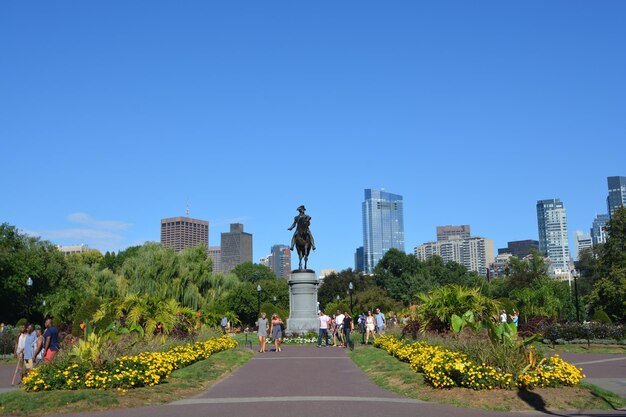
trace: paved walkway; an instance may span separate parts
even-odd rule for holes
[[[338,348],[323,348],[296,346],[286,346],[281,353],[269,352],[257,355],[224,380],[198,396],[162,406],[143,407],[86,414],[72,414],[71,416],[95,416],[99,417],[118,416],[136,417],[203,416],[219,416],[290,417],[295,416],[308,417],[321,416],[330,417],[399,416],[499,417],[528,417],[530,413],[501,413],[470,409],[464,409],[403,398],[382,389],[373,384],[347,356],[345,350]],[[577,413],[581,416],[601,416],[624,413]]]
[[[12,386],[11,383],[16,369],[16,365],[8,365],[2,364],[4,365],[0,365],[0,393],[6,392],[12,390],[18,389],[18,386]],[[16,382],[19,382],[19,374],[16,378]]]
[[[583,369],[583,372],[586,376],[585,381],[592,383],[626,398],[626,355],[614,354],[565,353],[558,354],[565,360]]]

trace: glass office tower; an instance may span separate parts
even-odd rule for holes
[[[537,201],[537,213],[539,237],[539,251],[551,259],[551,273],[555,268],[565,272],[569,271],[570,254],[569,245],[566,211],[562,202],[558,199],[549,199]]]
[[[389,249],[394,248],[404,252],[403,197],[399,195],[379,190],[365,189],[365,200],[362,204],[364,263],[365,273],[372,273],[376,265],[379,261]]]
[[[626,177],[622,176],[615,176],[611,177],[607,177],[608,192],[607,203],[608,214],[612,218],[617,208],[626,206]]]

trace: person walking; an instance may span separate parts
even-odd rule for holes
[[[365,335],[366,331],[365,326],[366,317],[365,313],[361,313],[358,318],[358,324],[360,333],[362,337],[362,344],[365,344]]]
[[[382,335],[385,331],[386,323],[385,315],[381,312],[380,308],[376,308],[376,313],[375,317],[376,323],[376,331],[378,335]]]
[[[345,343],[343,336],[343,321],[345,317],[343,313],[338,309],[336,313],[336,327],[337,339],[339,340],[339,344],[341,347],[345,347]]]
[[[27,375],[29,371],[33,369],[35,361],[35,350],[37,347],[37,334],[35,331],[34,327],[31,323],[28,327],[27,333],[25,339],[23,354],[24,360],[24,370],[22,378]]]
[[[46,329],[43,336],[44,340],[43,350],[44,354],[44,363],[50,363],[54,358],[58,352],[60,347],[59,342],[59,335],[58,330],[53,324],[53,320],[50,318],[48,318],[45,323]],[[36,352],[35,357],[40,353]]]
[[[502,309],[501,311],[500,318],[500,322],[503,323],[507,323],[507,314],[505,309]]]
[[[17,360],[16,367],[12,382],[12,385],[14,385],[18,373],[20,377],[20,383],[25,373],[24,360],[24,352],[25,344],[27,333],[27,324],[22,324],[20,330],[17,336],[14,351],[14,355]]]
[[[281,340],[283,336],[282,327],[282,321],[277,314],[272,314],[271,327],[270,331],[274,340],[275,348],[275,352],[281,352]]]
[[[330,317],[325,314],[324,311],[320,311],[320,315],[319,319],[320,323],[318,336],[317,347],[320,348],[322,343],[322,338],[325,337],[326,347],[330,346],[329,345],[329,341],[328,330],[329,322],[331,321]]]
[[[519,313],[515,308],[513,311],[513,314],[509,316],[512,322],[515,326],[516,329],[518,327],[519,317]]]
[[[42,346],[43,348],[44,341],[40,325],[36,325],[35,327],[36,337],[37,335],[36,347],[34,351],[35,356],[34,359],[34,364],[35,366],[39,364],[44,359]],[[39,352],[38,354],[35,352]]]
[[[268,320],[266,317],[266,313],[262,312],[260,317],[257,321],[257,326],[258,328],[257,333],[259,341],[259,352],[264,354],[265,350],[266,342],[268,334],[268,327],[269,329]]]
[[[345,343],[344,347],[354,349],[354,345],[352,343],[350,339],[350,334],[354,329],[354,325],[353,320],[349,312],[350,311],[345,311],[343,323],[343,331],[344,335]]]
[[[373,338],[374,341],[376,339],[375,330],[376,323],[371,311],[368,311],[365,323],[366,325],[366,344],[369,344],[369,339],[370,333]]]
[[[225,315],[221,320],[220,324],[222,331],[224,335],[226,334],[226,330],[228,325],[228,319]]]

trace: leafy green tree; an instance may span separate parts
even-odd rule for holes
[[[509,261],[510,277],[508,282],[510,288],[522,288],[531,286],[533,282],[537,280],[541,277],[547,276],[549,266],[542,255],[536,251],[533,250],[529,258],[527,259],[521,260],[516,257],[511,257]]]
[[[250,262],[246,262],[236,266],[232,271],[242,282],[258,282],[263,280],[274,279],[277,277],[270,268],[264,265],[256,264]]]
[[[592,291],[588,299],[591,313],[602,309],[613,321],[626,322],[626,208],[619,208],[613,214],[612,218],[607,224],[607,239],[602,251],[601,262],[598,269],[600,278],[594,282]]]
[[[371,288],[377,288],[373,277],[359,272],[356,272],[351,269],[347,269],[339,272],[330,274],[325,277],[322,284],[318,288],[318,300],[321,306],[326,306],[327,304],[335,301],[337,294],[342,298],[346,297],[350,282],[352,282],[354,287],[353,297],[360,292],[365,291]]]

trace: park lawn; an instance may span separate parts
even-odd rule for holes
[[[538,388],[531,391],[495,389],[491,390],[477,391],[465,388],[436,389],[425,383],[423,375],[413,371],[408,364],[393,357],[383,350],[372,347],[358,346],[350,354],[352,359],[369,377],[374,383],[387,390],[406,397],[425,401],[450,404],[461,407],[476,408],[499,411],[560,410],[614,410],[626,406],[626,399],[588,383],[582,383],[576,387],[550,388]]]
[[[0,415],[9,414],[13,415],[36,416],[53,413],[62,413],[104,410],[114,408],[124,408],[167,403],[193,395],[203,391],[249,360],[254,356],[254,352],[248,349],[237,348],[216,353],[207,359],[175,371],[171,375],[164,383],[151,387],[142,387],[124,391],[110,390],[89,390],[32,392],[16,391],[0,394]]]
[[[554,347],[551,345],[540,343],[539,346],[547,353],[552,352],[557,353],[561,352],[570,353],[584,353],[607,354],[626,354],[626,345],[616,345],[592,344],[588,346],[587,344],[572,344],[554,345]]]

